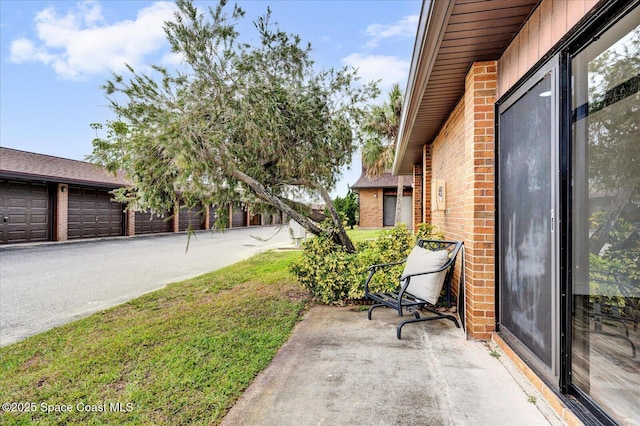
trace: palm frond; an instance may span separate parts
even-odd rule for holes
[[[363,128],[367,137],[362,146],[362,157],[366,175],[371,178],[379,176],[392,166],[399,129],[402,111],[403,101],[403,95],[397,82],[392,87],[388,95],[388,100],[381,105],[377,105],[372,108],[369,116]]]

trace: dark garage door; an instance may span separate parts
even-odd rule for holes
[[[232,217],[232,227],[243,227],[247,226],[247,214],[246,210],[242,207],[234,205]]]
[[[263,224],[262,223],[262,218],[261,214],[255,214],[251,216],[250,225],[254,226]]]
[[[50,240],[50,201],[48,188],[46,184],[21,181],[0,180],[0,244],[45,241]]]
[[[199,230],[204,229],[204,218],[203,214],[202,207],[195,207],[191,208],[183,207],[184,210],[181,210],[179,214],[179,230],[184,231],[190,228],[194,230]]]
[[[69,186],[68,213],[68,238],[71,239],[105,237],[114,236],[120,236],[124,235],[123,206],[119,203],[111,201],[112,195],[105,189],[73,187]]]
[[[170,213],[166,213],[161,216],[147,212],[135,212],[135,235],[170,232],[173,230],[173,222],[170,218]]]

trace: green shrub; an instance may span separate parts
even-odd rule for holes
[[[442,239],[441,233],[434,234],[432,224],[420,224],[414,236],[404,223],[393,228],[381,231],[375,240],[356,243],[356,254],[348,254],[342,246],[337,245],[325,236],[319,236],[308,240],[304,246],[304,252],[300,259],[291,266],[291,270],[301,284],[311,291],[315,298],[324,304],[339,304],[348,299],[360,299],[364,297],[364,284],[368,275],[367,268],[373,264],[390,263],[400,261],[406,257],[419,238]],[[404,265],[398,265],[376,273],[370,285],[370,291],[390,291],[396,288]]]
[[[328,237],[324,235],[319,236],[309,239],[304,243],[304,252],[300,260],[292,264],[290,268],[301,284],[311,291],[313,295],[323,303],[330,304],[345,299],[351,272],[350,261],[356,255],[347,253],[343,246],[337,245]]]

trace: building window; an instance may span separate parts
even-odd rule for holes
[[[640,352],[640,264],[640,8],[636,8],[570,58],[571,110],[572,191],[571,212],[572,220],[571,265],[572,310],[571,315],[571,382],[574,388],[594,402],[619,424],[627,425],[640,423]]]

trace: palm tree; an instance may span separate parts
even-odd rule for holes
[[[362,146],[362,157],[366,176],[370,178],[379,177],[392,166],[398,136],[403,104],[403,94],[397,82],[392,87],[388,94],[388,100],[381,105],[377,105],[373,107],[364,127],[367,136]],[[402,199],[404,182],[403,175],[398,175],[398,181],[396,203],[395,224],[399,223],[401,219]]]

